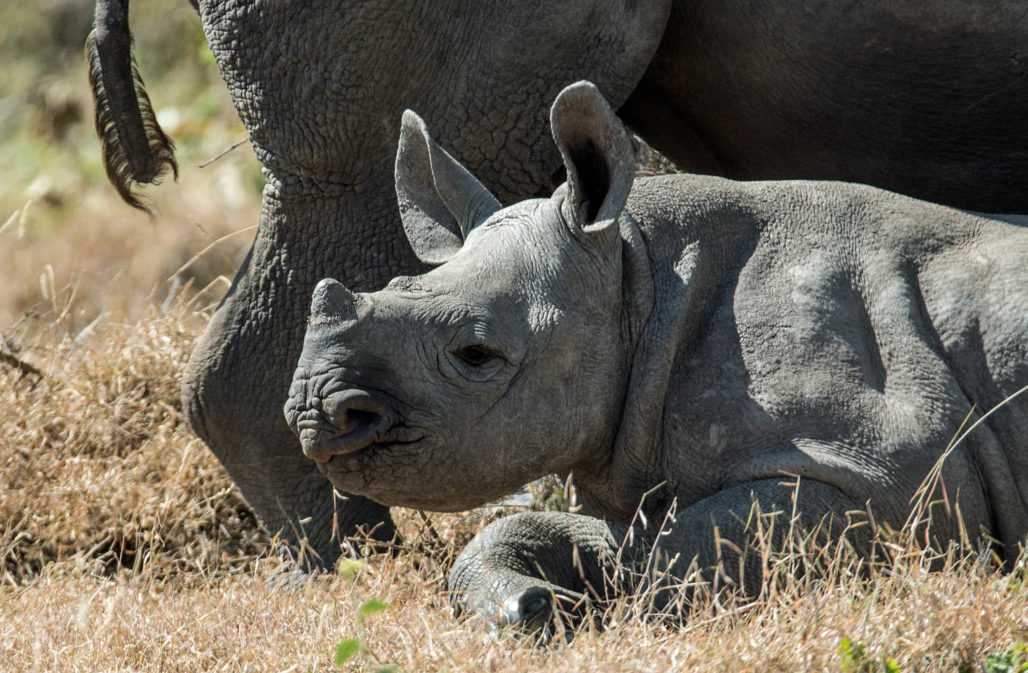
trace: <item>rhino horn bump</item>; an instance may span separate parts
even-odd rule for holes
[[[354,320],[357,318],[357,305],[359,298],[342,284],[334,279],[327,278],[320,281],[314,289],[311,307],[311,324],[327,322]]]

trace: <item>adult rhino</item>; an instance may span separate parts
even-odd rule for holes
[[[1028,84],[1025,55],[1028,20],[1021,0],[975,3],[946,0],[846,3],[636,0],[580,0],[565,2],[477,0],[387,1],[202,0],[197,4],[204,31],[266,176],[262,217],[254,243],[226,298],[197,345],[184,383],[183,400],[191,425],[220,459],[265,524],[294,538],[305,535],[323,563],[331,564],[339,549],[330,539],[334,521],[343,534],[364,523],[386,538],[393,533],[386,507],[360,497],[333,504],[330,486],[306,459],[278,413],[300,350],[311,290],[319,279],[332,275],[358,290],[376,289],[396,275],[423,271],[402,234],[393,190],[392,159],[402,109],[414,107],[432,123],[435,133],[503,201],[550,192],[561,162],[547,138],[547,109],[560,88],[582,77],[595,81],[636,131],[686,169],[738,178],[809,177],[861,181],[961,207],[995,211],[1028,211]],[[131,60],[127,0],[99,0],[88,53],[108,174],[129,202],[139,205],[133,185],[151,182],[175,165],[170,142],[161,131]]]
[[[821,181],[748,182],[684,175],[636,180],[629,138],[595,86],[581,82],[561,92],[553,107],[551,127],[569,178],[550,198],[526,200],[506,208],[435,142],[417,115],[405,114],[395,174],[403,222],[415,252],[438,267],[421,276],[395,278],[382,291],[355,294],[329,278],[315,288],[306,342],[284,411],[306,452],[337,487],[393,505],[452,511],[480,505],[543,475],[574,473],[583,513],[524,513],[487,526],[458,558],[449,579],[456,606],[502,623],[537,624],[548,616],[550,592],[576,597],[605,587],[605,569],[618,556],[639,506],[650,523],[671,522],[660,535],[638,527],[622,558],[630,577],[649,582],[666,570],[680,578],[696,562],[702,573],[715,567],[751,591],[760,585],[760,557],[731,552],[748,547],[751,506],[791,513],[767,536],[778,544],[791,527],[810,530],[825,521],[837,535],[848,513],[870,511],[878,522],[899,529],[912,513],[914,495],[938,465],[948,504],[935,510],[931,529],[938,542],[995,539],[997,553],[1013,562],[1028,534],[1028,395],[1017,396],[1028,384],[1028,224],[972,214],[861,185]],[[982,424],[951,446],[969,417],[996,409]],[[663,591],[658,608],[676,595]],[[851,540],[863,552],[868,537]]]

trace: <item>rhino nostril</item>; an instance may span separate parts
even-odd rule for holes
[[[349,389],[333,393],[310,403],[310,410],[314,412],[297,421],[296,427],[305,456],[320,463],[327,463],[335,456],[355,453],[373,444],[388,430],[393,416],[389,413],[387,405],[370,392],[358,389]]]
[[[319,463],[327,463],[335,456],[352,454],[360,451],[380,440],[396,421],[396,415],[391,405],[381,394],[355,388],[336,391],[324,396],[312,395],[304,400],[302,408],[298,404],[296,410],[287,410],[287,418],[297,435],[304,453],[307,457]]]
[[[343,417],[334,423],[341,431],[346,432],[373,425],[381,418],[380,414],[374,411],[359,409],[350,409],[345,411]]]
[[[384,416],[385,406],[366,391],[358,389],[350,389],[328,395],[323,402],[322,408],[326,419],[342,433],[347,433],[374,425]]]

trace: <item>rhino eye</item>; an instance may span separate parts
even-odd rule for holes
[[[490,348],[480,345],[471,345],[459,349],[453,354],[465,364],[471,367],[482,367],[500,358],[500,354]]]

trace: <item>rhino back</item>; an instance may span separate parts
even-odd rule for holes
[[[871,500],[876,515],[898,526],[906,519],[910,498],[974,409],[988,409],[1028,379],[1026,306],[1028,251],[1024,228],[858,185],[826,182],[739,183],[690,175],[638,181],[630,206],[647,240],[656,281],[658,313],[688,306],[682,329],[663,347],[671,367],[655,460],[682,504],[692,503],[732,483],[791,474],[832,484],[860,502]],[[988,528],[1013,541],[1028,528],[1024,494],[1010,496],[1014,484],[1027,482],[1023,401],[992,417],[946,458],[943,475],[949,497],[957,497],[968,529]],[[689,290],[703,299],[684,304],[674,296]],[[968,262],[976,254],[989,262]]]

